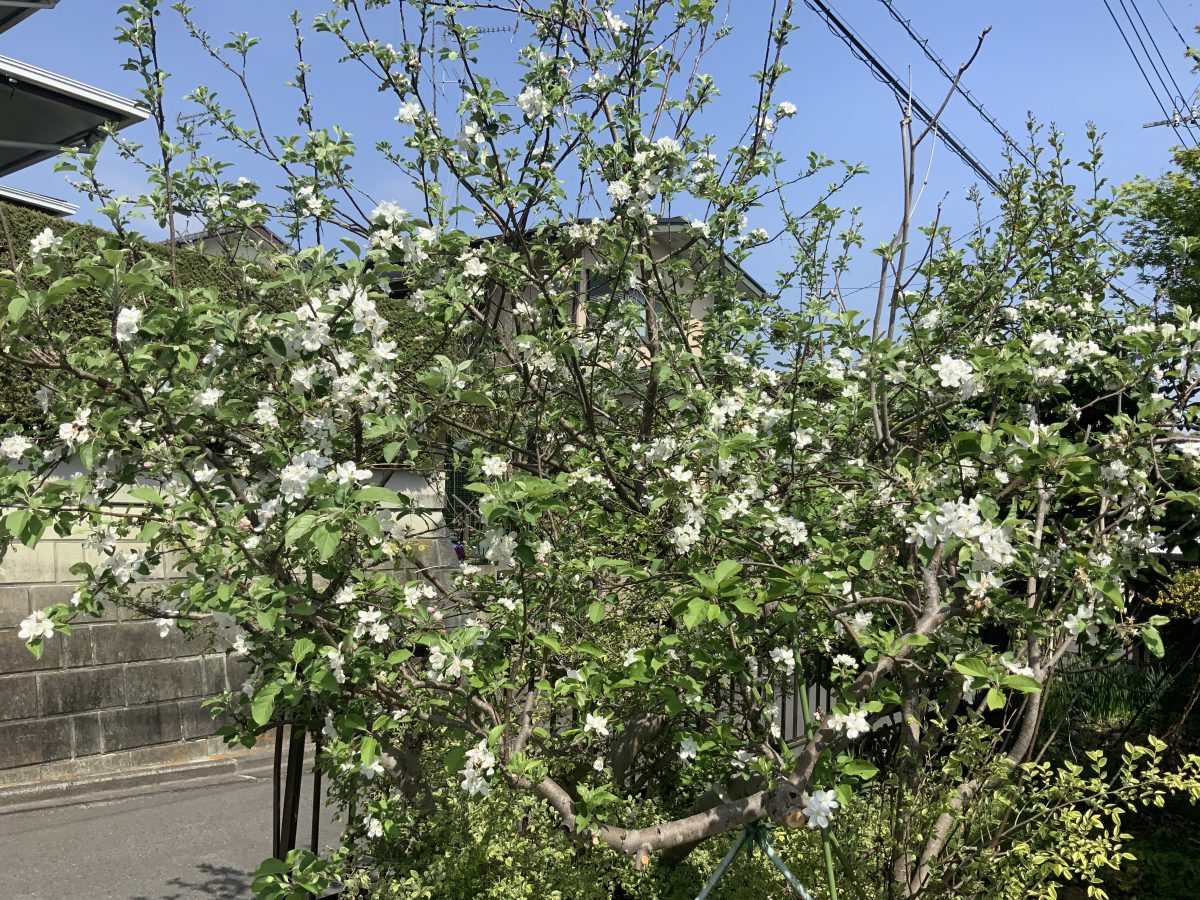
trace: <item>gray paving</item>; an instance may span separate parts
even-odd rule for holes
[[[250,888],[254,869],[270,853],[272,788],[269,777],[229,775],[98,797],[75,803],[44,804],[36,809],[0,812],[0,898],[7,900],[238,900],[253,897]],[[299,829],[301,846],[308,846],[311,778],[307,778]],[[338,829],[325,808],[320,832],[323,846],[335,845]]]

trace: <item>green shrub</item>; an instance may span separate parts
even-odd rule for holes
[[[374,857],[369,876],[364,874],[359,885],[348,885],[345,900],[623,900],[693,900],[727,851],[732,838],[706,842],[677,866],[667,867],[655,861],[639,872],[632,857],[614,852],[602,853],[575,844],[555,822],[554,815],[542,802],[497,785],[485,800],[470,802],[457,784],[448,784],[435,797],[436,813],[400,812],[383,840],[371,844]],[[710,896],[712,900],[769,900],[795,897],[779,874],[759,851],[752,856],[740,853]],[[815,898],[825,897],[819,838],[811,831],[778,829],[772,834],[776,850]]]

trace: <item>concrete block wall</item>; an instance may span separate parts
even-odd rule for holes
[[[100,562],[98,553],[85,547],[85,535],[61,537],[48,533],[34,549],[13,545],[0,562],[0,787],[108,774],[143,765],[159,765],[199,759],[226,750],[204,700],[225,690],[239,688],[250,672],[244,660],[226,653],[229,643],[211,630],[196,630],[188,636],[173,628],[164,639],[153,621],[110,607],[101,618],[79,617],[70,635],[57,635],[46,641],[43,657],[36,661],[17,636],[19,623],[33,610],[68,601],[79,581],[69,570],[77,561]],[[449,574],[459,567],[441,520],[440,488],[413,474],[391,472],[382,482],[412,499],[429,512],[411,516],[411,532],[422,535],[421,565]],[[165,563],[152,577],[160,583],[171,575]],[[121,542],[121,550],[139,545]],[[120,495],[115,506],[125,506]]]
[[[203,700],[242,683],[246,675],[244,663],[223,651],[229,644],[210,631],[198,631],[189,636],[175,628],[163,639],[155,623],[125,610],[108,609],[99,620],[81,616],[70,633],[47,640],[41,660],[34,659],[18,636],[18,624],[33,610],[69,600],[77,581],[68,568],[88,554],[81,539],[48,538],[33,549],[13,546],[0,564],[0,786],[111,773],[137,766],[181,762],[202,758],[224,748],[214,734],[218,727]]]

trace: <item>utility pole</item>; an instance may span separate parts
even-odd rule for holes
[[[1165,126],[1177,128],[1184,124],[1191,125],[1200,124],[1200,104],[1194,101],[1186,114],[1175,108],[1171,111],[1170,118],[1152,122],[1146,123],[1141,127],[1146,128]]]

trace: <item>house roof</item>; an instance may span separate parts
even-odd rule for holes
[[[741,281],[755,293],[761,297],[768,295],[767,289],[726,253],[722,252],[722,262],[725,267],[735,272]],[[689,219],[679,216],[675,216],[659,219],[654,228],[654,232],[668,234],[681,232],[690,225]]]
[[[101,125],[111,123],[121,128],[144,120],[149,113],[135,102],[11,58],[0,56],[0,120],[0,177],[59,154],[64,147],[87,145],[97,139]],[[5,0],[0,0],[0,11],[9,9],[4,4]]]
[[[39,10],[44,9],[51,9],[58,4],[58,0],[0,0],[0,33],[4,32]]]
[[[265,225],[255,225],[243,227],[228,227],[194,232],[181,235],[177,238],[177,243],[184,245],[189,245],[201,242],[208,239],[216,239],[223,243],[223,239],[229,237],[239,238],[248,233],[263,242],[271,245],[277,249],[286,250],[289,246],[288,242],[276,234]]]
[[[79,210],[77,205],[61,200],[10,186],[0,185],[0,201],[35,210],[55,216],[64,217],[72,215]]]
[[[764,297],[769,293],[767,289],[726,253],[722,251],[721,256],[723,266],[737,275],[742,285],[760,297]],[[690,224],[689,220],[680,216],[674,216],[658,219],[652,230],[655,235],[682,234]],[[486,241],[493,241],[498,239],[500,235],[490,235],[485,237],[475,238],[473,244],[478,245]],[[593,219],[582,218],[575,221],[579,224],[589,224]],[[705,239],[710,244],[714,243],[709,239]]]

